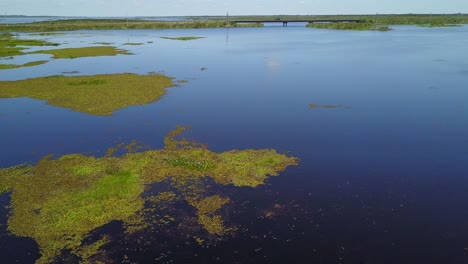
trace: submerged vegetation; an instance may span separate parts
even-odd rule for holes
[[[161,37],[162,39],[175,40],[186,41],[191,40],[195,40],[205,38],[203,37],[192,37],[189,36],[185,37]]]
[[[186,206],[193,206],[196,210],[198,222],[209,235],[221,237],[230,229],[225,227],[223,217],[218,211],[230,202],[229,198],[218,195],[209,195],[206,191],[205,179],[209,179],[219,185],[227,185],[255,187],[264,183],[269,176],[275,176],[289,166],[297,164],[297,159],[278,153],[273,149],[255,150],[235,150],[219,153],[208,150],[204,145],[184,139],[176,139],[186,128],[180,126],[165,138],[165,145],[163,149],[134,153],[128,153],[120,157],[110,156],[99,158],[77,154],[68,154],[53,160],[51,156],[46,156],[35,165],[21,165],[9,168],[0,169],[0,193],[11,192],[11,211],[8,221],[8,229],[13,235],[32,238],[38,243],[42,256],[36,263],[47,263],[52,261],[64,251],[68,251],[79,257],[85,262],[92,256],[100,252],[102,246],[109,242],[109,237],[104,234],[90,242],[89,236],[90,232],[112,221],[122,221],[129,234],[147,228],[152,222],[148,219],[149,215],[155,215],[155,208],[148,209],[144,204],[151,203],[159,205],[177,200],[185,201]],[[158,196],[147,197],[143,195],[146,189],[159,183],[163,185],[168,182],[177,192],[162,191]],[[163,222],[178,220],[168,216],[164,216]],[[190,162],[173,163],[172,160],[184,160]],[[206,166],[193,166],[193,164],[209,164]]]
[[[77,111],[95,115],[110,115],[116,110],[136,105],[144,105],[159,100],[165,93],[165,89],[171,87],[175,86],[172,78],[166,76],[154,74],[145,75],[129,74],[110,74],[106,75],[84,76],[56,76],[44,77],[15,81],[0,81],[0,98],[28,97],[41,100],[47,100],[48,104],[71,109]]]

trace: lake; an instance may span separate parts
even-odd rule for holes
[[[48,154],[62,155],[80,153],[102,157],[107,149],[123,142],[139,141],[150,149],[162,149],[164,137],[178,125],[192,126],[183,136],[208,145],[210,150],[220,152],[236,149],[271,149],[299,158],[299,165],[287,169],[257,188],[225,186],[219,191],[230,196],[233,204],[224,210],[225,221],[237,228],[236,234],[202,245],[195,242],[190,235],[169,233],[158,230],[127,239],[117,222],[105,227],[114,234],[103,260],[130,263],[468,263],[468,52],[468,27],[432,28],[397,26],[389,32],[317,30],[291,25],[286,28],[280,27],[183,30],[66,31],[63,35],[40,36],[20,34],[21,39],[43,39],[63,44],[59,48],[90,46],[97,42],[108,42],[135,55],[53,60],[43,65],[0,71],[0,81],[13,81],[77,71],[79,75],[156,72],[188,82],[167,90],[167,94],[159,101],[143,106],[133,106],[117,111],[111,116],[95,116],[47,104],[43,101],[26,98],[0,99],[0,167],[9,167],[26,162],[35,163]],[[9,194],[0,196],[0,257],[8,262],[33,263],[39,256],[39,249],[32,239],[13,236],[6,232]],[[16,57],[0,63],[24,63],[37,60],[49,59],[49,55],[36,54]],[[174,41],[159,37],[199,36],[205,38],[189,41]],[[60,261],[74,263],[77,259],[66,254]],[[145,43],[137,46],[128,46],[123,43]],[[34,47],[35,51],[53,47]]]

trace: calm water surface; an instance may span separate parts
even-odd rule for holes
[[[268,185],[257,189],[237,189],[234,200],[247,202],[241,214],[233,214],[231,221],[246,228],[243,233],[207,248],[192,246],[167,238],[168,245],[163,251],[147,246],[137,253],[125,244],[115,244],[114,259],[121,259],[126,255],[136,263],[170,263],[387,263],[468,263],[468,27],[435,29],[397,26],[392,32],[349,32],[307,29],[301,26],[273,27],[250,29],[80,31],[42,38],[65,44],[60,47],[88,46],[95,42],[111,42],[136,54],[129,56],[54,60],[42,66],[0,71],[0,80],[15,80],[78,71],[83,75],[132,72],[137,73],[159,72],[189,82],[169,91],[162,100],[145,106],[130,107],[116,112],[110,117],[93,116],[49,105],[42,101],[25,98],[0,99],[0,167],[6,167],[25,162],[35,162],[47,154],[85,153],[100,156],[117,143],[135,140],[146,143],[150,148],[160,148],[165,135],[177,125],[192,125],[186,137],[207,143],[213,151],[252,148],[273,148],[301,158],[300,164],[269,180]],[[6,235],[5,229],[7,209],[1,208],[0,259],[30,263],[39,256],[33,241]],[[284,212],[273,220],[257,219],[256,209],[273,201],[285,205]],[[205,39],[183,42],[160,39],[161,36],[201,36]],[[0,62],[19,63],[49,58],[43,54]],[[319,105],[343,105],[348,107],[332,109],[310,108],[311,103]],[[143,42],[143,46],[121,46],[127,42]],[[9,196],[1,194],[0,202],[6,205]],[[39,38],[25,34],[23,38]]]

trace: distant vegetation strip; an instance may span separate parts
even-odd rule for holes
[[[391,30],[390,27],[382,25],[377,25],[370,23],[312,23],[307,25],[307,27],[322,29],[346,30],[368,30],[383,31],[387,31]]]
[[[128,29],[180,29],[203,28],[214,28],[233,27],[237,26],[224,20],[185,21],[168,22],[156,21],[134,20],[129,21],[120,19],[81,19],[79,20],[69,20],[47,21],[24,24],[4,24],[0,25],[0,31],[9,32],[46,32],[61,31],[84,30],[105,30]],[[259,26],[254,24],[251,26]]]
[[[397,15],[393,14],[386,14],[382,15],[378,14],[376,15],[327,15],[305,16],[287,16],[283,15],[279,16],[239,16],[231,17],[232,20],[240,21],[243,20],[296,20],[362,20],[368,23],[375,23],[381,25],[435,25],[433,26],[441,25],[445,25],[468,24],[468,14],[452,14],[448,15],[442,14],[422,14],[418,15],[414,14],[401,14]],[[211,17],[211,19],[220,19],[220,17]]]
[[[468,14],[438,15],[416,15],[412,14],[396,15],[384,14],[386,15],[331,15],[309,16],[238,16],[230,17],[229,20],[225,17],[219,16],[191,18],[191,20],[177,21],[159,21],[137,20],[113,19],[82,19],[68,20],[46,21],[22,24],[0,24],[0,32],[48,32],[45,34],[52,34],[57,31],[88,30],[107,30],[130,29],[172,29],[205,28],[242,27],[263,27],[262,23],[234,23],[231,21],[273,20],[362,20],[364,24],[382,25],[386,26],[391,25],[416,25],[432,27],[441,27],[453,25],[468,24]]]

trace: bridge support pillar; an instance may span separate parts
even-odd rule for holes
[[[283,22],[283,27],[287,27],[288,26],[288,22]]]

